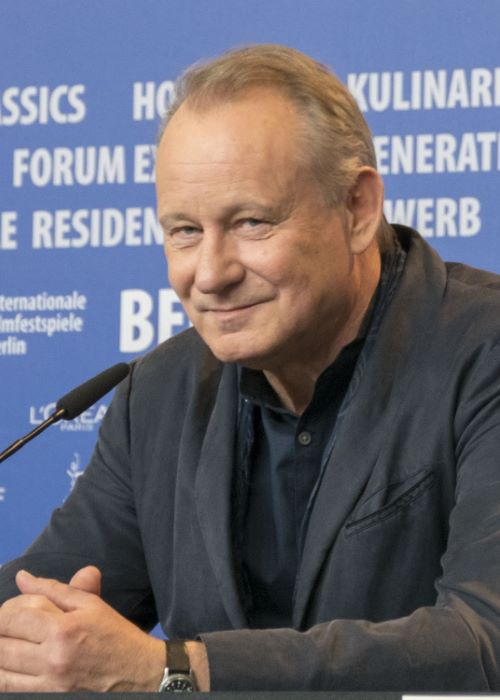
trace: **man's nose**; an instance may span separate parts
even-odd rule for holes
[[[244,278],[245,270],[240,258],[237,242],[228,235],[222,232],[215,232],[205,231],[202,241],[198,249],[198,255],[196,267],[195,283],[200,292],[207,294],[215,294],[220,293],[229,287],[236,285]]]

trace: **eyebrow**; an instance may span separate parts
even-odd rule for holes
[[[159,218],[159,222],[163,228],[167,228],[171,225],[179,221],[193,220],[191,219],[194,218],[187,214],[181,212],[169,214],[166,214]]]

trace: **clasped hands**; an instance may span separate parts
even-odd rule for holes
[[[165,664],[165,644],[142,631],[104,602],[100,596],[101,573],[97,568],[89,566],[79,570],[67,585],[55,580],[35,577],[24,571],[19,571],[15,579],[21,594],[4,603],[0,608],[0,692],[37,692],[86,690],[95,691],[157,691]]]

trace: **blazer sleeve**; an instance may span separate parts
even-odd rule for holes
[[[99,439],[88,466],[63,506],[54,512],[48,525],[23,556],[0,568],[0,603],[19,593],[14,580],[17,570],[24,568],[36,575],[54,578],[67,582],[79,568],[91,564],[100,568],[103,574],[102,587],[103,598],[118,611],[145,629],[153,627],[158,620],[147,572],[138,525],[130,471],[128,398],[130,387],[130,377],[119,385],[101,426]]]
[[[264,630],[240,630],[201,634],[207,647],[212,690],[300,690],[456,691],[471,692],[500,690],[500,375],[500,347],[494,346],[476,369],[465,387],[456,386],[457,408],[450,420],[454,427],[456,464],[456,489],[446,550],[442,559],[442,575],[436,583],[437,597],[434,606],[417,608],[410,616],[376,623],[360,619],[337,619],[318,624],[303,632],[290,629]]]

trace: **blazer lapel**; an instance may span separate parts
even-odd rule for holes
[[[233,366],[225,366],[221,379],[214,408],[210,417],[202,447],[201,455],[195,483],[195,494],[197,511],[206,548],[214,573],[219,585],[221,597],[228,616],[234,628],[246,627],[247,623],[239,596],[235,573],[232,550],[232,533],[231,492],[235,458],[235,443],[237,424],[238,400],[237,374]]]
[[[436,254],[418,238],[413,246],[424,250],[409,252],[402,278],[385,316],[374,345],[366,363],[361,381],[344,418],[313,505],[305,536],[303,552],[295,589],[294,627],[302,628],[308,604],[323,563],[340,531],[363,491],[379,459],[383,457],[384,444],[397,421],[400,405],[413,385],[418,387],[419,358],[424,356],[429,336],[432,332],[446,280],[444,266]],[[424,301],[419,291],[423,288],[427,290]]]

